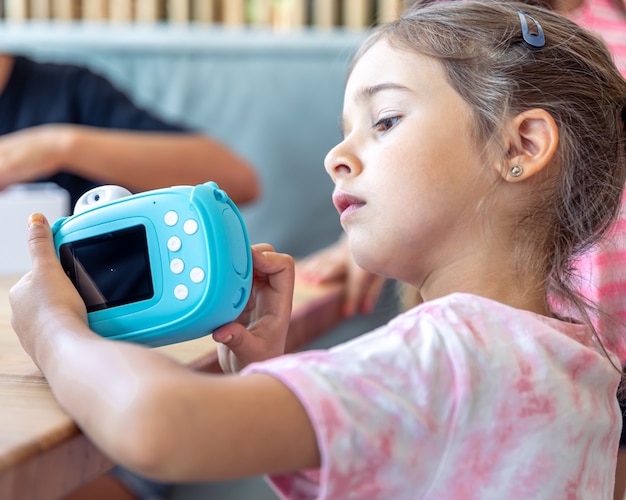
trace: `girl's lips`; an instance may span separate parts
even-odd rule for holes
[[[339,214],[342,216],[352,212],[362,207],[365,203],[361,200],[357,198],[346,193],[336,192],[333,196],[333,202]]]

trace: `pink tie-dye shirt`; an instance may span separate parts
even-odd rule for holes
[[[611,0],[585,0],[579,8],[567,16],[581,26],[597,34],[604,40],[613,56],[616,64],[621,73],[626,76],[626,14],[615,6]]]
[[[618,220],[605,240],[579,260],[577,267],[582,278],[577,287],[585,296],[601,307],[603,311],[626,322],[626,193],[622,200],[621,212]],[[575,22],[600,36],[606,43],[620,72],[626,77],[626,14],[618,9],[610,0],[585,0],[579,9],[568,15]],[[614,339],[615,349],[619,354],[622,365],[626,367],[626,334],[624,326],[605,321],[601,316],[596,322],[596,326],[600,332],[604,332],[609,340]]]
[[[469,294],[455,294],[420,305],[373,332],[326,351],[309,351],[251,365],[242,373],[265,372],[277,377],[295,393],[308,413],[317,436],[322,468],[270,478],[273,486],[283,498],[300,499],[374,500],[433,499],[612,499],[621,418],[615,394],[620,377],[584,327],[515,309],[497,302]]]

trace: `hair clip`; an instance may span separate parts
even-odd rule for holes
[[[527,13],[521,10],[518,10],[518,15],[520,19],[522,31],[522,35],[525,42],[531,46],[537,48],[543,47],[545,44],[545,39],[544,35],[543,30],[539,22]],[[537,34],[530,33],[527,20],[526,18],[531,19],[535,25],[537,30]]]

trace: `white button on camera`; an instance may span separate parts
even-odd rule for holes
[[[177,259],[173,259],[170,263],[170,270],[175,274],[180,274],[184,269],[184,263],[181,259],[175,258]]]
[[[200,283],[204,280],[205,276],[205,273],[202,268],[196,267],[190,271],[190,278],[192,282],[196,283]]]
[[[177,212],[173,211],[169,211],[165,214],[164,219],[164,221],[167,226],[174,226],[178,221],[178,216]]]
[[[185,222],[183,228],[185,233],[189,235],[191,235],[195,234],[198,229],[198,224],[195,220],[191,219],[190,219],[186,221]]]
[[[188,288],[184,285],[180,284],[176,286],[174,290],[174,294],[177,299],[182,300],[186,299],[188,296]]]
[[[180,238],[176,236],[173,236],[168,239],[167,246],[170,251],[174,252],[179,251],[182,245]]]

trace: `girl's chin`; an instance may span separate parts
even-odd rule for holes
[[[359,245],[350,243],[350,248],[353,260],[360,267],[366,271],[375,274],[381,274],[379,269],[380,263],[376,258],[378,256],[372,254],[375,250],[372,241],[367,248],[363,248]]]

